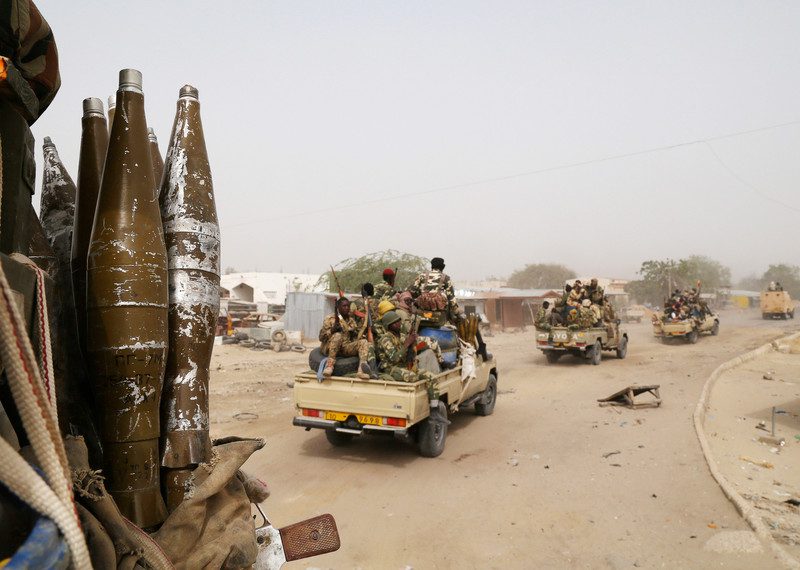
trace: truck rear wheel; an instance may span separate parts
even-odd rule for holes
[[[698,330],[694,330],[692,331],[686,335],[687,342],[691,344],[693,344],[697,343],[699,336]]]
[[[600,341],[601,340],[597,340],[593,346],[591,351],[590,361],[592,365],[600,365],[602,358],[602,345]]]
[[[497,395],[497,380],[494,374],[490,374],[487,385],[482,397],[474,405],[476,414],[482,416],[492,415],[495,404]]]
[[[561,352],[553,351],[546,351],[545,354],[546,359],[548,363],[549,364],[553,364],[557,363],[560,358],[562,354]]]
[[[617,357],[620,359],[625,359],[627,352],[628,338],[624,335],[621,339],[619,344],[616,350]]]
[[[443,452],[447,433],[448,420],[447,419],[447,409],[444,403],[440,401],[437,409],[432,409],[429,417],[420,424],[418,434],[418,443],[420,455],[427,457],[437,457]]]
[[[334,446],[342,446],[350,443],[353,438],[353,434],[337,432],[335,429],[326,429],[325,431],[326,437],[330,444]]]

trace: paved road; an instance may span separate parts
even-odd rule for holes
[[[500,396],[493,416],[480,418],[466,411],[453,417],[445,451],[438,459],[421,458],[410,445],[378,437],[363,438],[344,448],[331,448],[321,431],[306,432],[291,426],[292,408],[285,376],[273,371],[259,376],[261,389],[245,393],[233,374],[215,376],[212,415],[229,418],[231,409],[261,410],[258,422],[222,422],[212,427],[215,436],[233,434],[267,437],[268,445],[246,467],[268,481],[274,493],[265,506],[278,526],[329,511],[337,518],[343,546],[339,552],[286,567],[377,568],[768,568],[776,565],[767,548],[760,554],[713,553],[703,547],[715,533],[748,529],[708,473],[690,420],[701,389],[709,373],[723,361],[797,328],[793,322],[762,321],[753,313],[724,313],[719,337],[703,336],[696,345],[663,345],[652,337],[649,324],[628,325],[631,340],[627,359],[619,360],[609,352],[600,366],[589,366],[569,356],[550,366],[533,346],[533,332],[495,335],[489,344],[498,359]],[[599,407],[595,400],[633,383],[660,384],[664,405],[659,409],[630,410]]]

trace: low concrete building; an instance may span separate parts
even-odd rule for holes
[[[228,295],[231,300],[257,304],[258,312],[270,312],[272,306],[283,307],[286,303],[286,297],[288,292],[310,292],[323,291],[327,289],[326,284],[320,282],[320,275],[313,274],[252,272],[226,274],[221,277],[221,286],[223,290],[223,296]]]
[[[456,296],[459,303],[464,309],[467,314],[484,314],[492,327],[503,330],[508,329],[517,329],[533,325],[535,315],[542,303],[546,300],[553,302],[560,296],[559,292],[548,289],[519,289],[502,287],[495,289],[456,289]]]

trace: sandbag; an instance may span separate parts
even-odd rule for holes
[[[263,439],[226,438],[214,442],[212,459],[196,468],[189,480],[186,498],[169,516],[160,529],[152,536],[160,545],[177,569],[216,568],[248,568],[255,563],[258,552],[255,531],[255,524],[251,514],[250,500],[243,484],[237,474],[243,463],[256,451],[266,445]]]

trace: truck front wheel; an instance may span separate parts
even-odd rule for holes
[[[688,343],[693,344],[697,343],[699,336],[699,334],[697,330],[693,330],[686,336],[687,340]]]
[[[620,359],[624,359],[627,353],[628,337],[624,336],[620,339],[620,342],[616,350],[617,357]]]
[[[440,455],[444,449],[447,432],[448,421],[447,416],[447,409],[444,403],[440,401],[437,409],[432,409],[429,417],[422,422],[419,427],[418,437],[419,453],[425,457],[436,457]]]
[[[353,437],[353,434],[344,433],[338,432],[334,429],[326,429],[325,431],[326,437],[330,444],[334,446],[342,446],[350,443]]]
[[[474,405],[476,414],[482,416],[492,415],[495,404],[497,395],[497,381],[494,374],[490,374],[487,385],[482,397]]]

